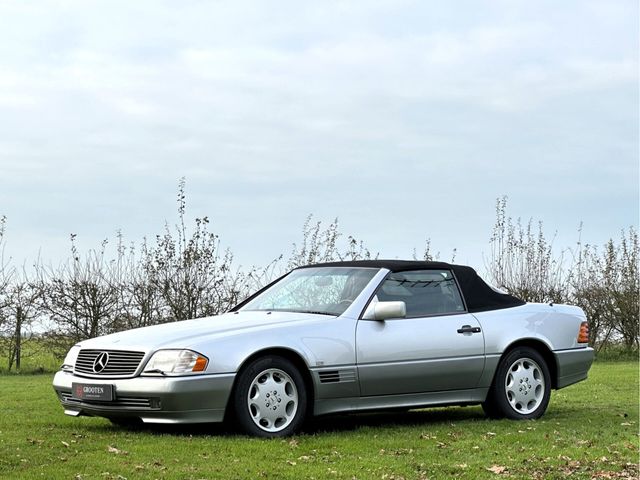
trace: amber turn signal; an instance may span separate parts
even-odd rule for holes
[[[202,356],[198,356],[198,357],[192,370],[192,372],[197,372],[204,371],[208,363],[206,358]]]
[[[588,343],[589,339],[589,325],[587,321],[582,321],[584,322],[581,322],[577,340],[578,343]]]

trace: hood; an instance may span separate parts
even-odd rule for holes
[[[103,349],[117,349],[147,351],[163,348],[187,348],[208,338],[234,335],[245,332],[276,328],[282,325],[287,324],[326,319],[326,315],[289,312],[241,311],[211,317],[167,323],[120,332],[79,342],[80,348]]]

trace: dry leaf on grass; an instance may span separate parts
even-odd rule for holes
[[[123,455],[127,455],[128,453],[127,451],[121,450],[113,446],[109,445],[106,450],[110,453]]]
[[[501,474],[505,472],[506,471],[506,467],[497,465],[493,465],[492,467],[487,468],[487,470],[495,474]]]

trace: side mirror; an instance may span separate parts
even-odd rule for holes
[[[404,301],[381,301],[383,302],[378,302],[374,305],[373,314],[373,319],[380,321],[393,318],[402,318],[406,317],[406,305]]]

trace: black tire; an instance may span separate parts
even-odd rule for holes
[[[307,393],[303,377],[299,371],[289,360],[278,356],[266,356],[253,361],[240,372],[234,392],[233,400],[234,412],[239,426],[246,434],[265,438],[282,437],[292,435],[299,431],[303,424],[307,413]]]
[[[503,414],[497,407],[496,403],[493,399],[492,391],[493,389],[492,387],[489,391],[487,398],[481,405],[484,412],[486,416],[493,419],[497,419],[504,418]]]
[[[550,399],[551,387],[551,379],[549,369],[542,355],[533,348],[523,346],[515,348],[504,355],[499,364],[486,400],[482,405],[485,414],[491,418],[507,418],[517,420],[535,419],[539,418],[545,413]]]

